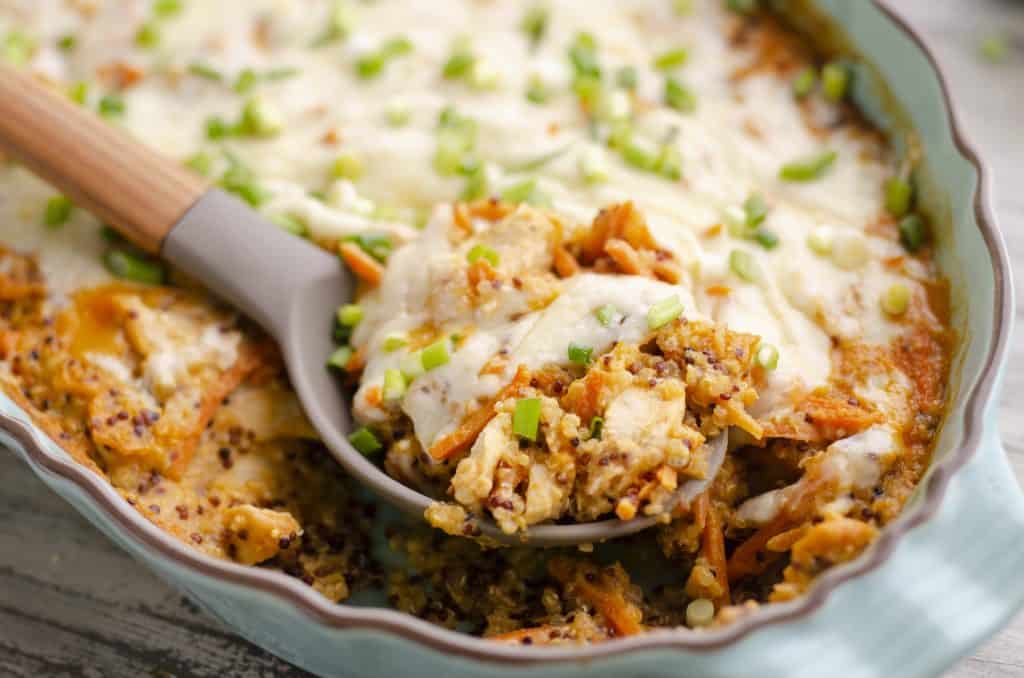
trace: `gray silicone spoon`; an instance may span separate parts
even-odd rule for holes
[[[204,285],[262,326],[280,345],[291,380],[309,418],[332,454],[354,477],[391,504],[420,517],[433,500],[394,479],[348,444],[352,423],[344,394],[336,378],[324,366],[334,347],[331,335],[333,310],[353,297],[353,282],[337,258],[274,225],[234,197],[212,186],[174,161],[158,154],[26,75],[6,66],[0,66],[0,147],[147,252],[157,254]],[[626,522],[615,519],[581,524],[535,526],[524,535],[506,535],[490,520],[476,519],[482,534],[505,543],[550,546],[597,542],[634,533],[654,525],[658,517],[641,517]],[[712,441],[706,480],[685,482],[677,492],[680,501],[689,502],[709,485],[725,457],[726,435]]]

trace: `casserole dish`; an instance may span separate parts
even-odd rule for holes
[[[949,127],[940,83],[919,50],[871,4],[822,3],[822,7],[842,25],[853,44],[875,62],[923,139],[927,202],[952,225],[952,231],[938,233],[941,265],[954,287],[954,325],[963,337],[953,381],[955,397],[937,448],[935,466],[905,514],[863,559],[826,577],[808,599],[763,612],[727,630],[696,634],[662,632],[596,649],[526,653],[495,648],[437,631],[389,612],[339,608],[309,599],[300,587],[264,572],[246,571],[189,554],[122,509],[113,492],[63,458],[25,425],[25,418],[6,402],[4,427],[12,441],[42,475],[128,549],[187,590],[249,638],[321,673],[345,673],[369,668],[403,670],[442,669],[443,654],[388,647],[400,642],[390,635],[351,630],[347,627],[383,628],[482,660],[537,662],[552,660],[602,659],[586,670],[623,671],[623,662],[637,662],[628,671],[679,673],[672,652],[688,652],[694,660],[685,664],[695,672],[732,674],[745,668],[763,673],[766,666],[750,657],[768,657],[779,661],[770,674],[851,672],[851,664],[882,673],[932,671],[974,641],[1011,609],[1016,597],[1005,592],[997,599],[975,583],[998,584],[997,574],[1017,564],[1005,557],[994,571],[979,569],[993,559],[987,548],[957,542],[980,532],[972,526],[1000,521],[1008,538],[1019,521],[1018,498],[1000,460],[994,432],[983,427],[1006,340],[1010,294],[1005,258],[983,208],[973,210],[985,188],[981,171]],[[902,633],[900,645],[920,663],[908,669],[901,652],[876,652],[876,643],[924,612],[951,638],[938,652],[918,653],[910,645],[914,635]],[[862,86],[861,101],[869,111],[883,112],[885,97]],[[948,625],[941,613],[970,605],[976,614]],[[929,557],[950,567],[943,581],[919,578],[918,572],[941,574]],[[842,580],[871,571],[855,583],[827,593]],[[922,603],[934,589],[957,592]],[[914,628],[931,638],[937,629],[918,624]],[[897,537],[931,516],[931,521],[897,541]],[[481,667],[453,660],[467,674]],[[862,625],[870,614],[870,631],[848,632]],[[272,595],[274,590],[287,595],[297,608]],[[790,624],[757,631],[763,625],[785,620]],[[817,645],[814,638],[832,639],[833,647]],[[555,664],[547,670],[563,672],[570,666]],[[1009,490],[1002,498],[993,486]],[[952,476],[957,480],[942,499]]]

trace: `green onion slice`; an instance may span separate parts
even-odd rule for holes
[[[380,451],[383,446],[374,433],[369,428],[363,427],[350,434],[348,438],[351,445],[364,456],[368,456]]]
[[[327,366],[342,370],[346,370],[349,363],[353,355],[353,349],[348,345],[340,347],[334,351],[328,360]]]
[[[590,422],[589,438],[600,440],[602,436],[604,421],[602,417],[596,416]]]
[[[500,264],[500,257],[497,251],[487,245],[481,244],[477,244],[467,252],[467,261],[471,264],[482,258],[487,260],[495,268]]]
[[[756,355],[756,361],[763,369],[771,371],[777,368],[779,360],[779,351],[774,345],[768,344],[763,344],[759,349]]]
[[[360,305],[354,304],[344,304],[337,311],[337,319],[340,324],[347,327],[354,327],[360,323],[365,314],[364,310]]]
[[[785,181],[794,182],[807,182],[819,179],[825,175],[834,163],[838,156],[838,152],[830,150],[819,155],[794,161],[783,166],[780,171],[780,178]]]
[[[446,364],[450,361],[450,357],[449,339],[445,337],[422,349],[421,354],[421,360],[424,371],[430,371]]]
[[[116,277],[138,283],[150,285],[159,285],[165,283],[166,275],[164,267],[157,261],[150,260],[131,252],[119,249],[110,249],[103,255],[103,262],[108,271]]]
[[[602,326],[608,327],[621,315],[615,306],[609,304],[598,308],[593,312]]]
[[[593,347],[584,346],[574,343],[570,343],[568,347],[568,359],[571,364],[586,366],[592,362]]]
[[[385,352],[393,352],[408,345],[409,341],[408,336],[404,333],[398,332],[394,332],[388,334],[385,338],[382,345]]]
[[[735,249],[730,254],[729,261],[730,269],[740,278],[748,282],[753,282],[759,279],[759,273],[756,261],[750,253],[739,249]]]
[[[678,295],[673,295],[658,302],[651,307],[648,312],[648,327],[652,330],[662,327],[678,318],[682,313],[684,309],[683,304]]]
[[[539,398],[521,398],[516,401],[513,417],[513,430],[516,435],[531,441],[536,441],[539,429],[541,409],[541,402]]]
[[[913,196],[913,188],[909,181],[898,177],[892,177],[886,181],[884,189],[885,193],[885,202],[886,210],[894,217],[901,218],[907,215],[911,207]]]
[[[912,214],[907,216],[900,221],[899,226],[900,240],[905,249],[911,253],[915,253],[923,246],[927,239],[927,229],[923,220],[920,216]]]
[[[52,228],[56,228],[65,224],[70,218],[74,208],[74,205],[70,199],[64,196],[54,196],[48,200],[45,207],[44,216],[44,221],[45,225]]]
[[[387,401],[393,401],[401,399],[404,395],[407,389],[406,379],[399,369],[387,369],[384,374],[383,389],[383,398]]]

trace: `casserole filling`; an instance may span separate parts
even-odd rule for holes
[[[391,606],[447,626],[521,644],[598,641],[654,628],[726,623],[760,604],[799,597],[827,569],[858,556],[899,512],[923,474],[943,412],[951,347],[947,291],[932,258],[927,219],[916,212],[914,145],[898,156],[848,101],[859,74],[853,62],[823,59],[756,2],[568,0],[556,3],[391,0],[302,4],[258,0],[229,8],[216,3],[110,0],[68,3],[0,3],[1,55],[228,189],[287,229],[336,253],[360,281],[359,298],[337,311],[335,371],[352,386],[356,446],[398,479],[438,499],[426,518],[447,533],[375,515],[315,440],[268,340],[162,262],[143,256],[22,169],[7,163],[0,180],[0,387],[78,461],[105,477],[146,518],[208,555],[284,571],[338,602],[362,587],[386,586]],[[644,535],[580,550],[492,549],[473,540],[472,516],[487,516],[511,534],[541,523],[661,515],[663,524]],[[707,473],[708,442],[727,433],[730,447],[720,471]],[[674,491],[695,479],[710,482],[698,499],[679,507]],[[371,527],[384,521],[395,558],[372,548]]]

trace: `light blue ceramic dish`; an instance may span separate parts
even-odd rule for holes
[[[706,632],[662,631],[582,649],[504,647],[443,630],[402,614],[381,608],[332,605],[298,581],[277,573],[214,560],[185,547],[142,519],[102,480],[75,463],[39,431],[11,401],[0,397],[0,441],[26,460],[38,475],[116,542],[251,641],[302,667],[323,675],[502,676],[527,673],[538,676],[845,676],[925,676],[937,673],[997,629],[1024,601],[1024,548],[1024,500],[1008,466],[998,437],[995,404],[1012,318],[1012,289],[1007,255],[989,209],[985,171],[958,131],[941,75],[916,37],[880,3],[867,0],[819,0],[818,5],[870,66],[857,78],[860,103],[885,127],[900,119],[918,131],[925,152],[924,201],[943,225],[936,234],[942,268],[952,281],[954,325],[963,337],[954,372],[952,404],[936,448],[936,462],[903,515],[861,559],[827,573],[807,598],[768,608],[726,629]]]

